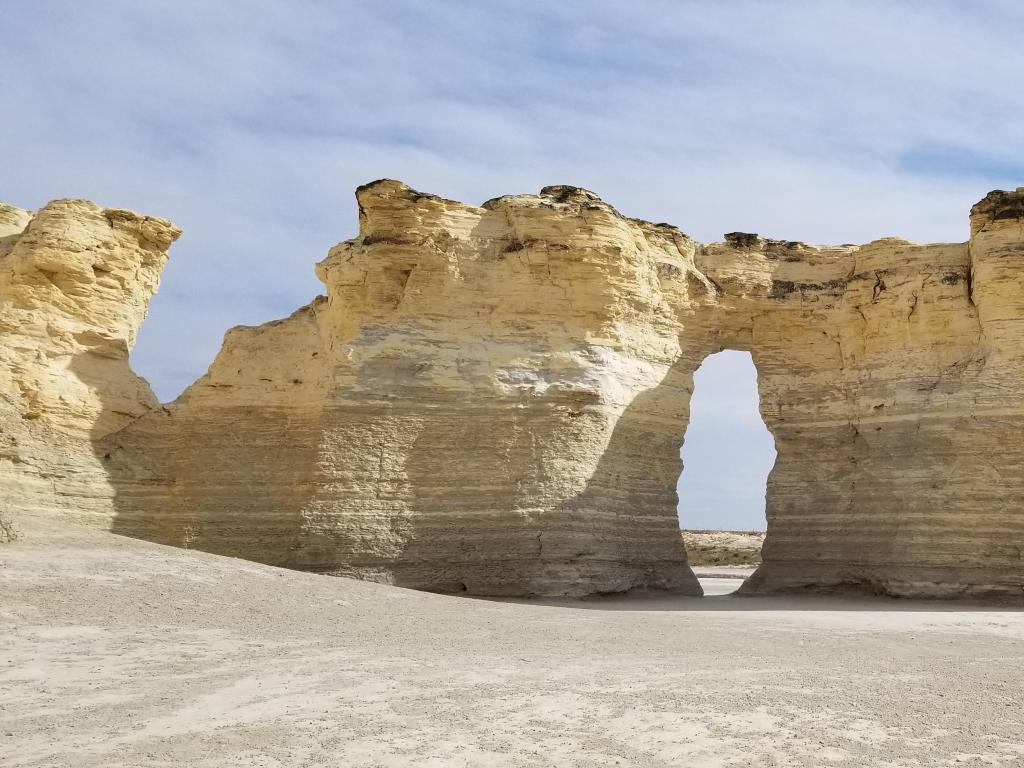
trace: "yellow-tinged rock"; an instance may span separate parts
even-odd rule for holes
[[[92,443],[159,406],[147,383],[129,370],[128,355],[166,260],[167,248],[181,232],[167,221],[118,209],[105,209],[82,200],[56,200],[34,214],[0,204],[0,482],[10,514],[26,509],[46,510],[108,526],[113,516],[112,489]]]
[[[99,388],[127,402],[119,417],[53,401],[64,373],[52,372],[35,411],[69,434],[87,425],[113,493],[108,514],[114,531],[297,568],[437,590],[493,594],[587,594],[645,587],[698,593],[678,532],[675,487],[694,371],[708,354],[727,348],[751,351],[758,369],[761,409],[779,452],[767,491],[768,532],[761,565],[745,591],[858,588],[905,596],[1024,595],[1024,441],[1024,334],[1024,190],[992,193],[972,210],[970,242],[922,245],[891,237],[861,246],[815,246],[731,232],[722,243],[701,245],[669,225],[627,219],[586,189],[555,187],[472,206],[419,193],[396,181],[378,181],[358,189],[360,236],[334,247],[316,269],[327,293],[283,321],[230,331],[212,368],[177,401],[157,411],[108,367]],[[131,339],[127,321],[142,314],[100,305],[64,313],[88,318],[92,358],[123,362],[109,338]],[[38,304],[63,308],[88,276],[81,252],[69,246],[45,267],[67,288]],[[41,335],[34,331],[15,346],[37,349]],[[15,230],[22,219],[16,211],[0,215]]]

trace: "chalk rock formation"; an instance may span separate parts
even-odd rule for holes
[[[713,287],[693,266],[694,244],[675,229],[626,220],[590,192],[551,187],[538,196],[503,197],[478,208],[417,193],[396,182],[381,182],[359,189],[361,237],[334,248],[317,269],[329,295],[278,324],[232,331],[210,372],[167,409],[118,434],[107,446],[126,501],[116,531],[321,572],[387,580],[407,586],[488,594],[591,593],[643,586],[698,591],[685,559],[674,512],[679,443],[686,414],[690,373],[672,370],[680,356],[679,328]]]
[[[779,450],[767,495],[768,533],[759,570],[743,588],[748,592],[852,588],[915,596],[1024,595],[1024,386],[1024,190],[992,193],[972,209],[969,242],[925,246],[890,237],[861,246],[820,247],[732,232],[723,243],[701,245],[671,226],[628,219],[585,189],[555,187],[472,206],[415,192],[399,182],[381,181],[359,188],[360,236],[334,247],[317,269],[327,293],[282,321],[231,330],[210,370],[174,403],[160,408],[125,358],[176,230],[164,221],[69,200],[53,203],[34,217],[18,209],[0,208],[0,426],[0,481],[11,504],[67,514],[133,536],[319,572],[368,578],[428,589],[486,594],[587,594],[651,587],[698,594],[677,529],[675,487],[694,371],[706,355],[725,348],[751,351],[759,372],[761,411]]]
[[[377,579],[420,588],[488,594],[585,594],[651,587],[698,593],[677,530],[675,487],[694,371],[707,354],[726,348],[751,351],[759,371],[762,415],[777,441],[778,461],[769,481],[764,563],[744,588],[749,592],[852,587],[903,595],[1024,594],[1024,494],[1021,367],[1024,354],[1024,191],[992,194],[972,210],[970,243],[923,245],[889,237],[863,246],[819,247],[733,232],[723,243],[700,245],[672,226],[628,219],[585,189],[555,187],[472,206],[415,192],[399,182],[381,181],[359,188],[360,236],[334,247],[316,270],[328,293],[284,321],[231,331],[210,371],[165,411],[149,414],[99,444],[118,492],[115,531],[325,573]]]
[[[92,442],[121,428],[159,405],[146,383],[129,369],[127,357],[166,259],[167,248],[180,232],[167,221],[117,209],[104,209],[86,201],[58,199],[34,214],[0,203],[0,479],[8,520],[23,510],[47,511],[108,527],[114,513],[111,487]]]

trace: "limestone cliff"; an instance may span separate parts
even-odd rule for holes
[[[327,293],[282,321],[231,330],[209,372],[173,403],[159,409],[124,359],[175,231],[167,222],[75,202],[55,202],[34,217],[11,208],[0,213],[0,306],[4,443],[0,480],[20,505],[73,512],[128,535],[319,572],[362,577],[427,589],[485,594],[588,594],[648,587],[698,593],[678,532],[675,491],[694,371],[706,355],[725,348],[750,350],[758,369],[762,413],[779,449],[767,496],[768,533],[760,566],[746,592],[849,588],[918,596],[993,595],[1024,597],[1024,442],[1024,190],[992,193],[973,209],[967,243],[921,245],[890,237],[861,246],[821,247],[733,232],[721,243],[700,245],[672,226],[629,219],[588,191],[562,186],[469,206],[382,180],[358,189],[360,235],[333,248],[316,269]]]
[[[588,192],[554,187],[537,196],[508,197],[474,207],[417,193],[396,182],[382,182],[359,189],[361,237],[335,247],[317,269],[328,296],[279,324],[233,331],[209,373],[163,414],[144,419],[108,444],[126,499],[116,531],[327,573],[382,579],[422,588],[495,594],[588,593],[646,586],[697,591],[679,539],[673,508],[688,377],[669,373],[680,352],[679,327],[694,301],[714,288],[693,267],[693,243],[673,229],[628,221]],[[680,427],[663,466],[637,466],[635,479],[601,461],[613,440],[628,445],[650,430],[626,436],[616,426],[639,392],[660,388],[668,411],[651,416]],[[659,513],[625,511],[629,504],[648,505]],[[658,269],[670,271],[672,283],[662,288]]]
[[[167,248],[180,232],[169,222],[118,209],[104,209],[86,201],[58,199],[34,214],[0,204],[0,481],[8,517],[27,509],[51,512],[108,527],[113,516],[113,490],[92,442],[126,425],[158,405],[147,384],[128,367],[128,354],[165,264]]]
[[[360,236],[333,248],[317,270],[328,294],[284,321],[232,331],[211,371],[165,412],[146,416],[101,444],[118,490],[116,531],[326,573],[378,579],[421,588],[489,594],[584,594],[650,587],[697,593],[677,531],[675,487],[694,371],[706,355],[724,348],[751,350],[759,372],[762,412],[780,453],[767,490],[768,533],[763,564],[745,591],[852,588],[926,596],[1024,593],[1021,358],[1024,351],[1022,191],[992,194],[973,210],[969,243],[920,245],[891,237],[862,246],[821,247],[733,232],[720,244],[700,245],[672,226],[628,219],[586,190],[560,186],[471,206],[416,192],[397,182],[381,181],[359,188]]]

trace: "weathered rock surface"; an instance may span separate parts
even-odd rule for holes
[[[4,504],[0,502],[0,544],[10,543],[18,538],[18,532],[14,522],[13,517],[7,510]]]
[[[84,200],[56,200],[35,214],[0,203],[0,486],[5,504],[0,509],[10,519],[26,509],[49,512],[108,527],[114,514],[112,487],[92,442],[125,426],[158,405],[147,383],[130,370],[127,356],[165,263],[167,248],[180,232],[170,222],[118,209],[104,209]]]
[[[581,594],[653,587],[698,593],[677,529],[675,487],[694,371],[706,355],[724,348],[750,350],[758,368],[762,414],[777,443],[778,459],[769,481],[764,562],[744,588],[748,592],[852,587],[903,595],[1024,595],[1024,445],[1021,436],[1024,393],[1024,190],[992,193],[972,210],[969,243],[921,245],[890,237],[862,246],[819,247],[733,232],[723,243],[700,245],[672,226],[627,219],[587,190],[560,186],[471,206],[415,192],[399,182],[381,181],[359,188],[360,236],[334,247],[317,269],[328,293],[285,320],[231,331],[210,371],[164,410],[132,391],[126,365],[99,378],[128,405],[95,412],[50,401],[35,410],[74,431],[85,424],[114,494],[112,529],[126,534],[286,566],[437,590],[495,594]]]
[[[589,192],[561,186],[472,206],[417,193],[394,181],[360,188],[360,237],[335,247],[317,269],[328,295],[285,321],[231,333],[210,372],[164,413],[144,418],[108,442],[119,489],[118,531],[323,572],[387,580],[415,587],[497,594],[602,592],[647,587],[697,591],[676,532],[674,488],[693,372],[705,355],[725,347],[751,350],[759,370],[762,410],[780,454],[768,488],[769,534],[764,563],[746,591],[857,586],[900,594],[1022,593],[1020,439],[1021,193],[996,193],[975,207],[970,244],[923,245],[890,238],[862,246],[817,247],[733,233],[724,243],[700,246],[672,227],[626,219]]]
[[[478,208],[417,193],[396,182],[380,182],[358,190],[362,237],[335,247],[317,269],[328,296],[276,325],[233,331],[210,371],[163,414],[145,418],[104,445],[121,488],[115,531],[320,572],[385,580],[421,588],[489,594],[588,593],[647,587],[699,591],[680,544],[674,508],[680,434],[685,420],[689,375],[670,373],[680,354],[679,323],[696,305],[689,292],[709,293],[714,287],[693,267],[693,245],[673,229],[628,221],[589,192],[553,187],[540,196],[503,197]],[[657,262],[672,266],[675,308],[661,298]],[[663,424],[678,432],[667,443],[644,445]],[[658,393],[647,405],[636,402],[643,391]],[[623,465],[621,451],[639,454]],[[622,421],[629,408],[642,416]]]

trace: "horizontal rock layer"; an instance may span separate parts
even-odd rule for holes
[[[1024,344],[1024,192],[993,192],[973,209],[968,243],[921,245],[891,237],[861,246],[819,247],[733,232],[718,244],[699,244],[671,226],[628,219],[588,191],[560,186],[471,206],[415,192],[399,182],[381,181],[359,188],[360,236],[334,247],[317,269],[327,293],[283,321],[230,331],[212,368],[176,402],[157,410],[126,369],[87,377],[104,396],[99,412],[48,401],[33,410],[88,433],[108,494],[73,488],[54,505],[71,507],[82,494],[104,498],[113,531],[292,567],[438,590],[493,594],[588,594],[646,587],[699,593],[679,537],[675,488],[694,372],[706,355],[727,348],[751,351],[758,370],[762,412],[779,450],[767,495],[768,532],[761,566],[744,591],[858,588],[906,596],[1024,595],[1022,435]],[[176,234],[165,221],[133,256],[139,276]],[[142,316],[145,289],[126,304],[124,328]],[[110,319],[105,309],[87,318],[98,327]]]

